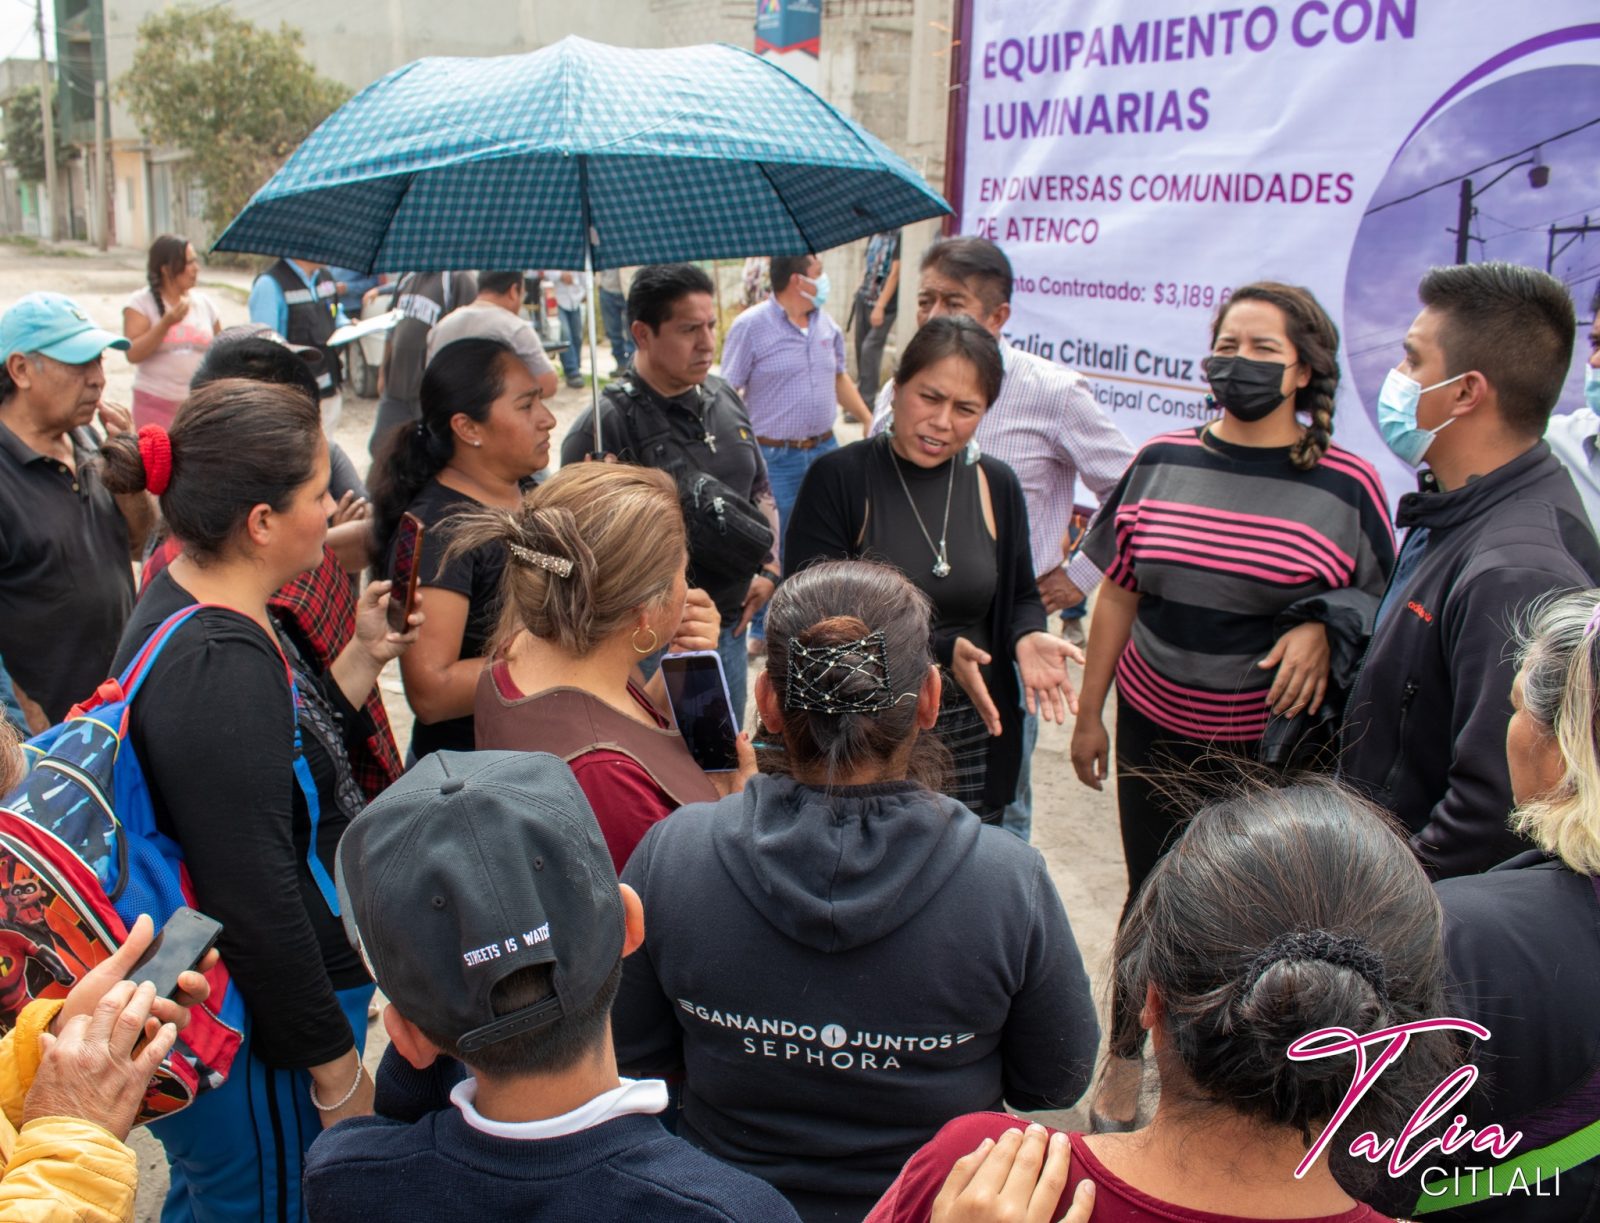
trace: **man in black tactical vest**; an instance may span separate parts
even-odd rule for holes
[[[748,666],[743,637],[751,618],[770,599],[780,574],[777,555],[778,517],[763,456],[741,399],[728,383],[708,372],[716,354],[717,317],[710,278],[693,264],[643,267],[633,278],[626,303],[636,349],[628,370],[600,394],[601,449],[606,456],[668,471],[676,479],[689,537],[690,583],[707,591],[722,619],[718,650],[737,715],[744,715]],[[592,408],[573,424],[562,445],[562,464],[585,461],[596,451]]]

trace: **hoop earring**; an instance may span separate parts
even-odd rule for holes
[[[648,656],[657,650],[659,642],[658,634],[653,628],[646,626],[640,629],[636,629],[632,635],[631,644],[636,653],[642,656]],[[651,641],[647,647],[640,647],[637,643],[637,638],[640,632],[646,632],[650,633]]]

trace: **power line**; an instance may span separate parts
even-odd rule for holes
[[[1592,214],[1600,210],[1600,202],[1548,220],[1530,225],[1518,226],[1478,210],[1478,215],[1507,227],[1507,232],[1544,232],[1551,226],[1578,216]],[[1505,234],[1494,235],[1499,238]]]
[[[1369,216],[1443,187],[1452,185],[1501,163],[1537,150],[1544,146],[1600,123],[1600,116],[1586,122],[1536,142],[1520,150],[1494,159],[1484,164],[1390,201],[1367,209],[1364,214]]]
[[[1348,360],[1385,349],[1395,347],[1401,344],[1404,339],[1403,335],[1387,339],[1382,343],[1373,345],[1357,350],[1347,350],[1346,356]]]

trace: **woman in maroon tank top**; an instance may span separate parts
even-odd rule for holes
[[[717,616],[708,599],[686,585],[687,537],[671,477],[657,470],[625,465],[587,464],[564,469],[528,494],[519,510],[472,513],[455,519],[450,555],[498,542],[508,550],[501,595],[501,620],[489,666],[480,674],[473,713],[477,749],[546,751],[567,761],[594,811],[619,873],[648,827],[686,803],[714,800],[742,784],[743,772],[707,774],[695,763],[682,737],[661,711],[667,707],[659,671],[646,683],[638,665],[664,647],[677,651],[715,648]],[[754,755],[743,735],[740,748],[746,772],[754,772]]]

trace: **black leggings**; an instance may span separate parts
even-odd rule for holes
[[[1164,729],[1119,699],[1115,745],[1117,802],[1129,887],[1122,913],[1124,921],[1139,891],[1161,857],[1176,840],[1191,810],[1161,790],[1162,777],[1204,788],[1232,773],[1237,759],[1254,759],[1257,744],[1192,740]],[[1130,1011],[1136,1014],[1144,999],[1124,999],[1118,989],[1113,992],[1113,1033]]]

